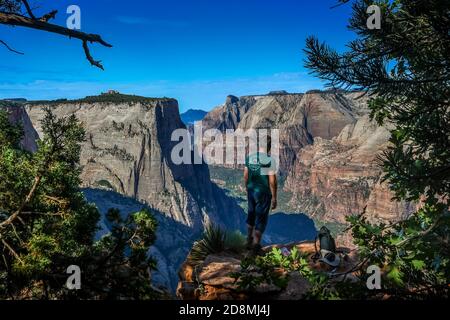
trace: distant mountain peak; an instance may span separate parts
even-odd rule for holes
[[[181,119],[185,125],[191,125],[195,123],[197,121],[201,121],[206,116],[207,112],[203,110],[197,109],[190,109],[180,115]]]
[[[234,104],[239,102],[239,98],[233,95],[228,95],[226,99],[226,104]]]

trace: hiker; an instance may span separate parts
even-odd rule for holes
[[[244,173],[244,181],[248,199],[248,213],[247,224],[248,228],[247,249],[252,250],[258,255],[261,250],[261,239],[267,225],[270,209],[275,210],[277,206],[277,177],[274,169],[275,165],[274,161],[269,154],[271,150],[271,137],[267,136],[266,141],[266,145],[259,144],[257,152],[246,157]]]

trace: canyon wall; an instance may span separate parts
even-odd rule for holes
[[[8,114],[9,121],[16,124],[20,124],[23,128],[24,134],[23,138],[21,142],[22,146],[27,150],[34,153],[37,149],[37,145],[36,141],[38,138],[38,134],[34,128],[28,115],[25,109],[22,105],[11,102],[4,101],[0,101],[0,109],[5,110]]]
[[[393,194],[389,190],[385,183],[381,183],[382,172],[379,165],[378,156],[388,146],[390,134],[386,128],[376,126],[367,115],[359,119],[356,123],[347,125],[338,136],[330,140],[316,138],[313,145],[303,148],[297,156],[297,161],[290,172],[286,180],[285,189],[292,193],[291,205],[297,210],[305,212],[319,220],[344,223],[347,216],[360,214],[365,210],[367,217],[373,222],[381,222],[394,221],[404,218],[415,209],[410,203],[392,201]]]
[[[369,219],[375,221],[393,221],[403,218],[413,211],[415,207],[411,204],[392,201],[392,195],[385,183],[381,183],[382,173],[376,159],[388,145],[389,133],[387,128],[379,127],[369,120],[368,97],[358,92],[330,91],[311,91],[304,94],[289,94],[285,93],[243,97],[228,97],[225,104],[216,108],[206,116],[203,124],[204,128],[216,127],[223,132],[227,129],[248,129],[255,128],[280,129],[280,173],[285,179],[284,190],[292,195],[289,205],[293,212],[303,212],[319,221],[345,223],[345,216],[359,214],[365,210]]]
[[[81,122],[86,132],[86,140],[82,145],[81,158],[83,191],[88,201],[95,203],[103,215],[110,208],[119,208],[124,216],[148,207],[158,220],[157,241],[149,252],[157,261],[157,271],[152,273],[152,279],[155,284],[172,290],[176,289],[178,268],[184,260],[194,241],[199,238],[205,224],[211,222],[233,229],[243,228],[244,215],[242,209],[218,187],[210,181],[209,170],[205,164],[195,165],[175,165],[171,159],[172,148],[177,142],[171,140],[172,131],[184,127],[179,115],[177,101],[170,99],[133,98],[131,102],[120,96],[104,96],[74,101],[54,101],[29,103],[25,106],[8,102],[1,102],[0,107],[8,111],[11,122],[23,124],[25,132],[23,146],[30,151],[36,151],[36,141],[42,133],[41,120],[44,116],[44,108],[49,107],[57,117],[75,115]],[[99,224],[100,230],[96,237],[100,237],[110,230],[104,218]]]
[[[346,125],[356,122],[358,118],[367,112],[366,101],[365,97],[359,100],[354,99],[359,93],[315,91],[302,94],[275,93],[267,95],[253,96],[246,96],[239,98],[232,96],[227,97],[225,104],[217,107],[210,112],[202,121],[203,129],[215,128],[223,132],[227,129],[278,129],[280,133],[280,171],[282,175],[286,175],[295,163],[298,152],[305,146],[312,144],[315,137],[327,139],[337,136]]]
[[[172,147],[179,142],[171,141],[171,135],[174,130],[185,127],[180,118],[177,101],[170,99],[148,99],[141,102],[75,102],[31,104],[25,108],[38,133],[42,134],[40,121],[43,117],[45,107],[50,107],[57,117],[75,115],[82,123],[86,131],[86,140],[82,147],[81,159],[83,187],[90,188],[107,187],[121,194],[143,202],[197,232],[202,230],[204,223],[212,222],[234,228],[240,227],[242,210],[210,181],[208,168],[205,164],[195,165],[188,164],[176,165],[171,160]]]

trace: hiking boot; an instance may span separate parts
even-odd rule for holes
[[[253,255],[258,256],[262,256],[264,255],[264,251],[262,250],[262,246],[259,244],[255,244],[252,249],[252,251]]]

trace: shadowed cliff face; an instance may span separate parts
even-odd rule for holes
[[[30,119],[23,106],[18,104],[7,102],[2,102],[0,105],[0,110],[5,110],[9,115],[9,120],[13,123],[20,124],[23,128],[24,132],[24,136],[21,143],[25,149],[31,152],[36,152],[37,148],[36,140],[38,139],[38,135],[32,124]]]
[[[266,244],[283,244],[315,239],[317,233],[315,225],[312,219],[301,213],[294,214],[278,213],[270,215],[267,229],[263,236],[263,242]]]
[[[122,103],[104,102],[93,103],[80,102],[52,103],[50,107],[58,117],[74,114],[82,122],[86,132],[86,142],[82,145],[81,162],[83,169],[81,175],[84,187],[108,187],[122,194],[144,202],[196,232],[202,229],[203,225],[209,221],[225,225],[231,228],[241,227],[242,210],[210,182],[207,165],[175,165],[171,159],[172,147],[179,142],[171,140],[172,131],[184,127],[179,115],[177,101],[169,99],[156,99],[151,101]],[[43,108],[47,105],[28,105],[27,111],[35,128],[41,134],[41,120],[43,116]]]
[[[87,199],[95,203],[104,214],[109,208],[119,208],[125,215],[138,211],[147,205],[158,219],[157,241],[149,253],[158,260],[158,271],[153,274],[153,283],[175,290],[178,269],[194,242],[200,235],[205,223],[212,222],[230,229],[239,229],[243,227],[243,212],[236,202],[210,181],[209,170],[205,164],[195,165],[186,164],[177,165],[172,162],[171,156],[172,148],[179,142],[170,140],[174,129],[185,128],[180,118],[176,100],[162,99],[143,102],[118,103],[114,102],[71,102],[27,105],[24,116],[29,115],[31,128],[35,127],[38,133],[43,134],[40,121],[44,115],[44,107],[49,106],[58,118],[74,114],[82,123],[86,133],[86,140],[82,146],[81,158],[82,172],[81,176]],[[103,219],[100,223],[102,232],[108,232],[108,227]]]
[[[190,228],[168,217],[163,213],[153,209],[152,212],[158,222],[158,227],[156,231],[157,238],[155,243],[150,249],[150,255],[157,260],[157,270],[151,274],[153,284],[174,291],[178,281],[178,270],[188,253],[194,240],[200,236],[192,232]],[[115,192],[96,189],[84,189],[83,192],[89,202],[95,203],[102,215],[100,223],[100,229],[95,237],[99,238],[111,231],[110,227],[105,216],[108,210],[112,207],[119,209],[123,217],[147,208],[147,206],[131,198],[119,194]]]

